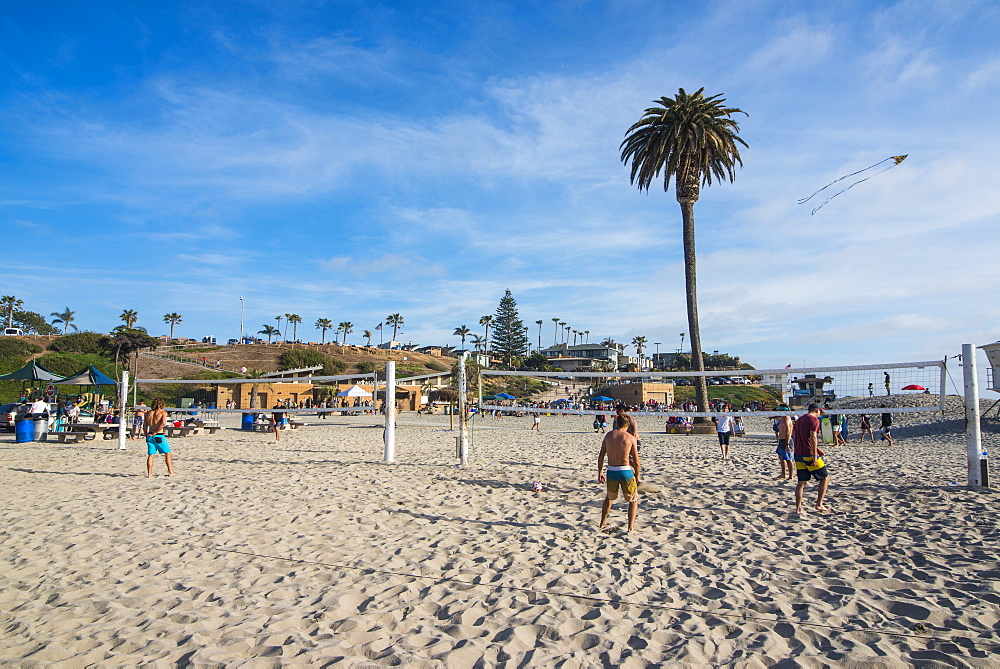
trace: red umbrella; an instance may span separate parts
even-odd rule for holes
[[[919,385],[913,384],[905,386],[901,389],[904,390],[912,390],[923,391],[927,389]]]

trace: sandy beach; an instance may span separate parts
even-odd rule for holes
[[[595,480],[599,439],[584,417],[544,417],[539,435],[529,431],[530,417],[477,422],[469,467],[459,468],[447,416],[402,415],[397,433],[397,464],[382,464],[381,426],[377,416],[314,418],[276,443],[271,435],[238,431],[238,417],[224,415],[219,433],[171,440],[177,477],[167,478],[161,457],[153,479],[145,479],[145,445],[131,441],[123,452],[111,441],[15,444],[13,434],[1,437],[0,661],[19,666],[115,666],[145,663],[182,666],[413,666],[417,667],[550,666],[995,666],[1000,662],[1000,548],[995,490],[965,488],[965,446],[959,418],[898,420],[897,447],[868,444],[826,449],[832,478],[826,515],[794,516],[790,482],[778,482],[773,437],[762,430],[734,440],[732,461],[721,463],[714,436],[664,435],[662,420],[639,417],[645,479],[635,536],[625,533],[625,504],[615,503],[607,532],[596,528],[604,488]],[[1000,452],[996,423],[984,425],[993,452]]]

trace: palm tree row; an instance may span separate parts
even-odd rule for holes
[[[321,343],[325,345],[325,338],[327,330],[333,330],[336,336],[335,341],[340,341],[346,346],[347,335],[353,332],[355,326],[352,322],[346,321],[340,322],[335,328],[331,319],[325,318],[319,318],[314,322],[314,327],[321,332]],[[280,326],[284,317],[286,327],[285,332],[285,338],[287,338],[287,327],[290,323],[293,328],[292,341],[297,341],[297,325],[302,322],[302,318],[296,314],[286,314],[274,317],[279,326],[264,325],[258,333],[267,336],[269,344],[274,336],[281,337],[282,333]],[[399,329],[404,323],[404,318],[399,314],[392,314],[386,317],[385,324],[393,326],[393,339],[395,339]],[[372,330],[363,330],[362,335],[366,340],[366,345],[371,346],[371,341],[373,334]],[[342,341],[339,335],[343,335]]]
[[[561,343],[569,344],[570,333],[573,337],[573,346],[577,345],[577,337],[580,343],[589,343],[590,330],[576,330],[558,318],[552,318],[553,323],[555,324],[553,345],[557,345]],[[539,326],[539,349],[541,346],[541,328],[543,321],[539,320],[534,322]]]

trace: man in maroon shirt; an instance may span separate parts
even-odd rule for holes
[[[795,490],[796,513],[804,513],[802,506],[803,495],[806,484],[811,478],[817,479],[819,483],[815,508],[822,513],[830,510],[822,504],[829,484],[828,472],[822,459],[823,453],[818,447],[820,405],[813,403],[808,406],[808,413],[796,420],[793,433],[794,447],[794,458],[798,483]]]

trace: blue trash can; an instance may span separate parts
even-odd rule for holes
[[[244,413],[242,419],[242,430],[249,431],[253,431],[254,419],[254,414],[250,413]]]
[[[17,420],[15,426],[15,439],[16,443],[33,442],[35,437],[34,421],[27,419]]]

